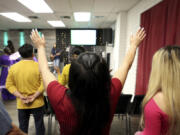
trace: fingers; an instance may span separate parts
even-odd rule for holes
[[[25,104],[29,103],[29,100],[25,99],[27,100],[20,100]]]
[[[142,36],[144,32],[144,28],[140,28],[139,35],[140,38]]]
[[[146,33],[145,32],[143,36],[142,34],[141,40],[142,40],[146,37]]]
[[[41,39],[41,38],[36,28],[34,32],[35,32],[35,35],[36,37]]]
[[[140,40],[143,40],[145,38],[146,34],[144,31],[140,37]]]
[[[25,98],[26,97],[22,98],[21,99],[21,100],[24,104],[28,104],[33,102],[35,98],[34,97],[32,94],[31,96],[29,96]]]
[[[34,29],[33,29],[31,33],[32,39],[35,40],[36,38],[36,33]]]
[[[137,47],[140,45],[141,41],[145,38],[146,34],[144,28],[140,28],[140,30],[139,28],[135,35],[131,36],[130,41],[131,45],[135,45]]]
[[[130,37],[130,39],[131,41],[134,37],[132,34]]]
[[[45,40],[44,34],[42,34],[42,39]]]
[[[42,37],[39,35],[41,34],[39,34],[37,29],[32,29],[30,36],[31,39],[35,47],[38,48],[41,46],[43,46],[44,48],[45,44],[45,39],[43,34],[42,33]]]
[[[141,37],[144,31],[144,28],[140,28],[137,33],[137,36],[140,37]]]
[[[31,38],[33,42],[35,38],[34,28],[31,32],[30,38]]]
[[[32,29],[30,37],[32,40],[40,38],[38,39],[42,39],[41,38],[40,36],[37,29]]]
[[[143,40],[146,35],[144,28],[140,28],[136,34],[137,37],[141,40]]]
[[[136,33],[137,36],[140,32],[141,30],[141,29],[140,27]]]
[[[28,104],[34,101],[34,98],[32,98],[30,99],[23,100],[21,101],[25,104]]]
[[[28,99],[22,95],[21,94],[20,99],[24,100]]]

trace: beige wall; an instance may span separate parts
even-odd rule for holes
[[[140,26],[140,17],[141,13],[142,13],[152,7],[158,3],[162,1],[163,0],[143,0],[141,1],[134,7],[130,10],[128,11],[127,16],[127,32],[126,49],[126,53],[129,46],[129,41],[131,33],[135,33]],[[138,54],[137,52],[135,59],[135,60],[128,75],[126,82],[124,86],[123,92],[129,94],[127,93],[134,94],[135,90],[136,78],[137,62],[137,58]]]

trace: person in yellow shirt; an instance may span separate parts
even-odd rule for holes
[[[66,64],[68,65],[65,65],[62,71],[62,75],[60,72],[59,68],[57,67],[55,67],[55,69],[58,75],[58,82],[62,85],[68,87],[69,75],[69,71],[71,64]],[[79,55],[84,52],[85,52],[85,49],[83,47],[79,46],[75,46],[72,50],[71,55],[72,53],[72,60],[76,60]]]
[[[39,73],[38,63],[33,60],[33,46],[29,44],[26,44],[21,47],[18,50],[22,58],[23,59],[19,62],[10,67],[9,71],[8,72],[8,76],[6,80],[6,87],[10,93],[14,94],[16,96],[17,102],[18,115],[19,123],[19,127],[23,132],[28,133],[28,129],[30,114],[34,114],[33,115],[35,122],[36,131],[36,135],[43,135],[45,134],[45,130],[43,117],[44,111],[44,102],[43,93],[44,89],[42,80],[40,72]]]

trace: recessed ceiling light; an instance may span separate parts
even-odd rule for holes
[[[65,24],[61,21],[47,21],[51,26],[56,27],[65,27]]]
[[[0,15],[4,16],[8,18],[17,22],[31,22],[31,20],[25,17],[18,13],[14,12],[7,12],[5,13],[0,13]]]
[[[18,0],[18,1],[29,9],[35,13],[53,13],[53,11],[52,10],[44,0]]]
[[[80,22],[86,22],[90,21],[91,13],[89,12],[74,12],[74,15],[75,21]]]

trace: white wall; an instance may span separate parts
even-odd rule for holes
[[[115,25],[113,25],[113,28],[115,28],[115,39],[114,43],[113,54],[111,59],[112,61],[110,67],[114,68],[113,69],[112,74],[116,71],[122,62],[125,55],[129,47],[129,38],[130,40],[131,33],[135,33],[138,29],[140,25],[140,14],[152,7],[158,3],[162,1],[163,0],[141,0],[140,2],[127,12],[120,12],[117,17]],[[137,53],[135,59],[132,66],[130,70],[125,84],[123,89],[123,93],[126,94],[134,94],[135,90],[136,78],[137,60],[138,52]]]
[[[127,29],[126,48],[126,52],[127,52],[129,45],[129,41],[131,33],[135,33],[139,27],[140,25],[140,17],[141,13],[142,13],[152,7],[158,3],[162,1],[163,0],[142,0],[135,6],[130,10],[128,11],[127,16]],[[138,51],[137,53],[134,62],[130,70],[125,84],[123,89],[123,93],[128,94],[134,94],[135,90],[136,76],[137,65],[137,61]]]
[[[111,66],[113,70],[112,72],[113,74],[115,70],[116,71],[122,62],[124,56],[126,51],[126,33],[127,17],[127,12],[122,12],[118,14],[115,25],[115,38],[113,52],[112,59],[110,60],[113,60],[113,65]]]

